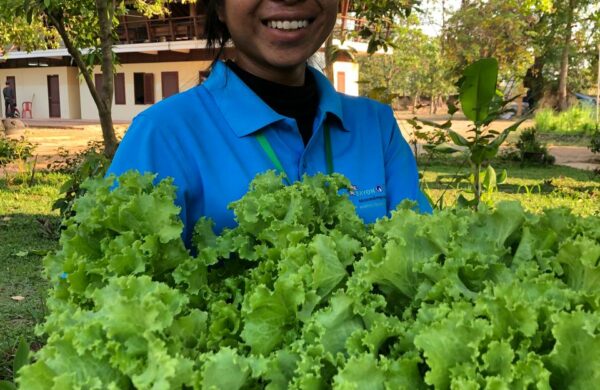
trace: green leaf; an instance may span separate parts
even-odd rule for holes
[[[451,139],[456,145],[466,147],[470,146],[470,142],[462,136],[456,132],[452,130],[448,130],[448,134]]]
[[[503,184],[506,182],[507,176],[507,170],[505,169],[504,168],[501,172],[500,176],[497,177],[497,184]]]
[[[20,368],[29,363],[29,357],[30,349],[28,344],[22,336],[19,340],[17,349],[13,363],[13,372],[16,377]]]
[[[441,143],[443,144],[435,145],[432,149],[436,151],[442,153],[450,154],[458,152],[464,152],[469,149],[465,147],[463,147],[456,145],[448,143]]]
[[[461,106],[464,114],[467,118],[476,123],[481,123],[488,115],[490,109],[490,105],[496,93],[496,86],[498,74],[498,61],[493,58],[486,58],[478,61],[467,67],[463,73],[464,79],[459,89]]]
[[[490,192],[494,190],[497,186],[497,180],[496,173],[494,169],[491,165],[488,165],[485,172],[483,180],[483,188]]]
[[[216,353],[203,356],[201,360],[205,361],[204,367],[202,373],[202,389],[233,390],[241,389],[249,378],[250,370],[248,364],[243,356],[238,355],[236,351],[229,348],[223,348]]]
[[[2,380],[1,382],[0,380],[0,390],[17,390],[17,387],[11,382]]]
[[[599,312],[591,313],[576,311],[571,313],[560,312],[554,315],[552,321],[556,324],[551,331],[556,339],[553,351],[548,355],[547,362],[552,373],[551,380],[552,388],[558,388],[579,390],[592,389],[596,387],[600,380],[600,356],[598,352],[600,348],[600,316]]]

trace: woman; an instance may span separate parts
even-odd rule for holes
[[[306,65],[307,59],[319,49],[334,27],[338,8],[338,0],[207,0],[207,38],[210,46],[223,48],[230,38],[236,48],[235,62],[214,61],[209,77],[202,85],[158,103],[136,117],[119,147],[109,171],[118,175],[130,169],[157,174],[157,180],[172,177],[177,188],[177,199],[185,227],[184,240],[189,244],[194,224],[202,215],[214,220],[216,232],[234,225],[234,217],[227,205],[243,196],[255,175],[270,169],[280,169],[292,182],[307,174],[338,172],[349,178],[355,188],[349,197],[366,223],[388,214],[404,199],[416,200],[421,211],[430,211],[431,207],[419,189],[417,168],[409,146],[402,137],[391,109],[372,100],[346,96],[336,92],[324,75]]]

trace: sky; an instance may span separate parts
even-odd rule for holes
[[[420,8],[422,9],[423,13],[419,15],[423,24],[422,29],[427,35],[434,36],[439,35],[442,23],[442,0],[422,0]],[[447,19],[449,15],[448,11],[454,11],[458,9],[460,5],[460,0],[445,0],[444,4],[447,11],[446,17]]]

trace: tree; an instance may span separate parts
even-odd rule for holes
[[[413,14],[397,24],[392,31],[396,39],[393,53],[365,58],[361,60],[361,83],[364,87],[362,92],[367,95],[380,91],[389,96],[410,95],[413,101],[413,108],[417,107],[420,95],[428,95],[431,99],[431,111],[435,110],[435,104],[437,97],[451,93],[453,89],[452,77],[449,73],[450,65],[442,51],[439,37],[429,37],[420,30],[420,20]]]
[[[342,43],[349,38],[359,38],[368,41],[368,53],[371,54],[382,48],[387,51],[388,47],[394,47],[395,37],[392,31],[395,23],[400,19],[408,17],[412,11],[420,2],[419,0],[342,0],[340,2],[342,18],[342,27],[338,30],[334,30],[325,43],[325,72],[329,79],[333,80],[333,72],[332,65],[335,59],[335,55],[338,50],[333,44],[333,41],[336,37]],[[356,30],[350,31],[344,28],[345,24],[345,18],[350,11],[358,22]]]
[[[98,110],[102,131],[106,156],[112,157],[116,151],[117,141],[113,126],[112,116],[113,76],[116,59],[113,49],[115,38],[115,29],[118,25],[120,16],[125,15],[132,7],[148,17],[167,13],[166,5],[174,0],[3,0],[0,4],[0,34],[0,46],[4,48],[3,52],[10,51],[17,47],[25,51],[58,47],[61,40],[77,66],[90,92]],[[97,91],[93,78],[93,67],[100,64],[102,75],[102,87]],[[196,0],[181,0],[186,4]]]
[[[554,0],[552,8],[544,10],[538,10],[536,23],[532,32],[533,50],[535,57],[533,65],[528,69],[525,79],[525,85],[529,90],[530,99],[538,103],[547,92],[551,92],[557,96],[556,108],[566,108],[568,104],[568,90],[585,90],[591,84],[594,77],[593,66],[596,61],[597,54],[595,42],[599,40],[598,29],[600,25],[600,7],[589,0]]]
[[[454,56],[457,71],[481,58],[492,57],[497,59],[502,71],[501,80],[521,79],[534,61],[531,33],[537,21],[536,16],[536,10],[546,10],[551,7],[550,0],[528,0],[524,1],[512,0],[463,0],[460,8],[450,18],[443,32],[448,55]]]

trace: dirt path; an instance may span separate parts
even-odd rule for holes
[[[60,148],[64,148],[72,153],[84,150],[90,141],[102,141],[101,129],[99,125],[84,125],[70,128],[45,128],[31,127],[7,132],[10,138],[19,138],[23,136],[31,142],[37,145],[34,153],[37,157],[36,169],[45,169],[48,164],[59,159],[58,153]],[[591,170],[600,168],[600,156],[592,154],[588,148],[573,146],[555,146],[548,149],[556,158],[556,164]],[[406,124],[405,120],[413,117],[408,113],[404,113],[397,118],[406,138],[410,136],[410,127]],[[468,121],[458,119],[453,121],[453,129],[464,133],[468,128]],[[118,137],[122,136],[128,126],[121,124],[115,126]],[[500,121],[496,123],[498,131],[511,125],[511,121]],[[443,121],[441,116],[428,118]],[[522,126],[527,127],[527,122]]]
[[[587,147],[579,146],[549,146],[548,151],[557,158],[555,164],[568,166],[580,169],[591,170],[600,169],[600,155],[594,154]],[[414,115],[408,112],[397,112],[396,115],[399,124],[406,139],[410,138],[412,131],[412,127],[407,122],[408,119],[412,119]],[[459,116],[452,121],[452,129],[465,136],[472,123]],[[492,123],[490,128],[494,130],[501,131],[512,125],[515,121],[507,120],[499,120]],[[447,120],[447,116],[443,115],[437,115],[431,116],[418,114],[419,118],[439,123],[443,123]],[[534,125],[533,120],[526,120],[519,128],[524,129]],[[513,136],[509,136],[509,140]]]
[[[7,132],[8,138],[18,139],[23,136],[28,141],[36,145],[34,156],[37,156],[36,169],[45,169],[47,165],[59,159],[59,151],[62,147],[67,150],[72,154],[85,150],[89,142],[96,141],[102,141],[102,133],[99,125],[87,125],[70,128],[43,128],[31,127],[23,129],[13,130]],[[115,129],[118,137],[122,137],[126,129],[126,125],[116,125]]]

